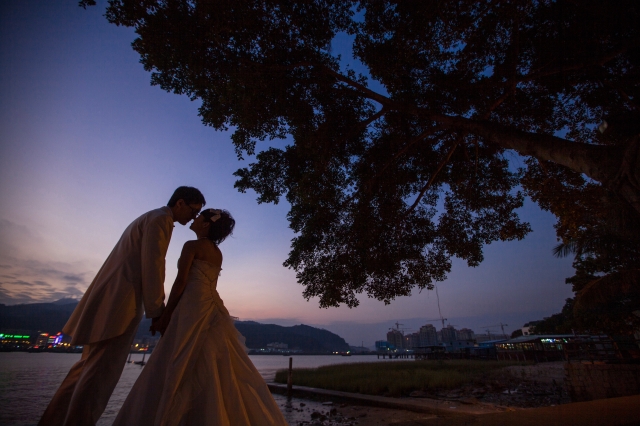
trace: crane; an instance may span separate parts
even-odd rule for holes
[[[508,324],[499,323],[494,325],[486,326],[481,327],[481,328],[486,329],[488,329],[492,327],[496,327],[500,326],[502,330],[503,336],[506,340],[507,337],[505,332],[504,329],[505,326],[508,326]]]
[[[437,298],[437,304],[440,318],[442,322],[442,328],[446,327],[445,326],[445,320],[447,320],[443,318],[441,311],[439,298],[438,289],[437,285],[435,285],[436,294]]]
[[[422,321],[429,322],[442,321],[442,325],[444,329],[444,322],[447,321],[447,318],[438,318],[436,319],[430,319],[424,320]]]
[[[404,336],[404,331],[409,330],[406,328],[400,328],[400,326],[404,325],[404,324],[397,322],[395,323],[396,327],[396,328],[391,327],[389,330],[395,330],[401,332]]]

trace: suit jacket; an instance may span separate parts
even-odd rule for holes
[[[167,206],[143,214],[132,222],[127,228],[94,279],[61,332],[72,336],[72,344],[89,344],[115,337],[123,334],[132,321],[140,322],[144,310],[148,319],[160,316],[164,307],[165,258],[173,229],[173,220],[171,211]]]

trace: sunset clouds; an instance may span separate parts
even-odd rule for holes
[[[31,303],[43,301],[53,301],[65,298],[80,298],[92,278],[93,271],[88,270],[85,262],[70,263],[44,260],[49,255],[43,249],[44,239],[24,225],[17,224],[5,219],[0,219],[0,239],[3,243],[0,247],[0,303],[8,304],[25,303]]]

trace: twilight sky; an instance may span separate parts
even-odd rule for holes
[[[339,334],[353,345],[373,346],[374,341],[386,338],[386,330],[398,321],[411,331],[439,316],[435,291],[425,291],[397,299],[387,306],[362,294],[360,307],[320,309],[316,300],[306,301],[292,271],[283,267],[293,235],[285,219],[289,204],[257,205],[254,193],[241,194],[235,190],[233,172],[247,163],[236,160],[229,134],[203,126],[197,114],[198,103],[151,86],[137,54],[130,46],[135,32],[109,24],[104,17],[104,3],[84,10],[77,6],[77,0],[43,1],[0,1],[0,199],[0,304],[30,303],[80,297],[128,224],[140,214],[165,204],[177,185],[197,186],[207,198],[207,207],[227,208],[237,220],[234,236],[220,245],[225,259],[218,289],[231,314],[243,319],[286,325],[302,323],[322,327]],[[555,259],[550,252],[556,243],[553,217],[527,200],[520,216],[531,223],[533,230],[523,241],[493,244],[485,248],[485,260],[478,268],[468,268],[465,263],[454,259],[452,274],[438,288],[443,316],[458,328],[469,327],[482,334],[484,326],[507,322],[509,332],[525,323],[558,312],[572,293],[564,278],[572,275],[571,259]],[[177,223],[169,249],[165,287],[167,295],[177,273],[176,264],[182,245],[194,234]],[[333,50],[348,48],[336,42]]]

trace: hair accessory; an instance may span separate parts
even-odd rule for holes
[[[216,222],[217,220],[221,218],[221,212],[223,212],[219,209],[209,209],[209,211],[213,214],[210,219],[212,222]]]

